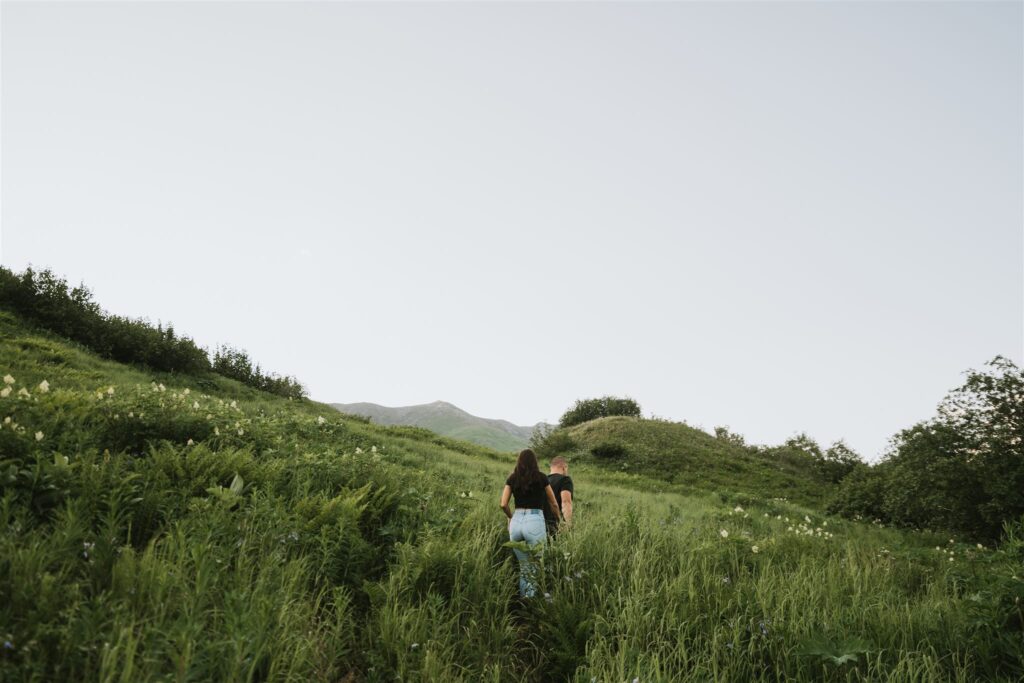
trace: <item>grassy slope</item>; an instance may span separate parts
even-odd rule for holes
[[[685,424],[625,417],[609,417],[591,421],[569,428],[567,432],[578,447],[573,458],[615,469],[622,469],[705,490],[742,492],[770,498],[780,497],[820,507],[831,489],[808,468],[785,460],[753,452],[749,449],[726,442]],[[624,458],[604,461],[588,454],[589,450],[601,444],[618,444],[625,447],[627,454]]]
[[[495,499],[512,457],[408,427],[381,427],[347,419],[321,404],[292,402],[256,393],[225,379],[164,376],[109,363],[33,331],[0,312],[0,375],[10,372],[32,396],[0,398],[0,412],[22,428],[0,427],[0,476],[4,477],[0,547],[0,680],[538,681],[831,680],[974,680],[1020,673],[1023,659],[1013,653],[1013,621],[1002,621],[998,609],[1019,586],[1018,569],[1002,551],[981,551],[937,539],[824,518],[793,505],[742,495],[723,505],[719,496],[681,495],[672,484],[588,466],[576,467],[578,522],[544,558],[543,589],[551,598],[516,607],[514,566]],[[838,655],[862,648],[857,660],[836,664],[799,651],[816,647]],[[975,592],[979,576],[1004,589]],[[245,481],[240,494],[228,488],[237,472]],[[35,386],[45,378],[52,388],[45,394]]]

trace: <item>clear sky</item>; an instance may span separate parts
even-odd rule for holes
[[[226,341],[244,347],[267,369],[299,376],[316,400],[404,405],[444,399],[478,415],[526,423],[555,420],[577,397],[631,395],[650,413],[704,427],[726,424],[755,443],[777,443],[801,430],[826,444],[839,437],[873,460],[894,433],[926,417],[966,371],[999,354],[1024,362],[1024,56],[1022,3],[271,3],[3,3],[0,12],[1,261],[6,267],[45,266],[89,286],[111,312],[168,321],[206,346]]]

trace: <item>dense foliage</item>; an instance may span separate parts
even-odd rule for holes
[[[241,351],[228,347],[219,348],[211,361],[206,351],[190,338],[176,334],[172,324],[152,326],[147,320],[125,318],[103,311],[85,286],[70,287],[66,280],[49,270],[35,271],[31,267],[19,274],[0,266],[0,308],[14,312],[36,325],[81,344],[103,357],[124,363],[140,364],[159,371],[197,374],[212,370],[261,390],[292,398],[302,398],[305,394],[304,387],[294,378],[264,373]]]
[[[727,492],[724,471],[718,495],[574,461],[575,523],[538,556],[542,597],[523,603],[516,598],[516,567],[496,500],[514,459],[411,427],[381,427],[344,416],[321,404],[285,400],[225,378],[164,374],[107,362],[0,314],[0,399],[0,680],[387,682],[391,681],[942,681],[1019,680],[1024,674],[1024,527],[1011,525],[998,548],[836,518],[770,496]],[[734,486],[763,470],[734,471]],[[632,418],[607,418],[588,425],[616,422],[645,426]]]
[[[999,356],[989,363],[987,372],[970,371],[964,384],[950,393],[940,405],[936,417],[898,433],[889,457],[875,467],[859,469],[845,480],[831,509],[846,515],[873,518],[912,528],[945,529],[983,540],[998,538],[1005,523],[1024,517],[1024,373],[1011,361]]]
[[[565,428],[603,417],[619,416],[632,417],[640,417],[641,409],[638,403],[630,398],[622,398],[610,396],[606,396],[599,398],[577,400],[574,405],[563,414],[559,422],[559,426]]]

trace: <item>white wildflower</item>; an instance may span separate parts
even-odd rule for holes
[[[194,443],[193,439],[189,438],[186,444],[188,446],[193,446],[194,444]]]
[[[198,410],[200,406],[199,405],[198,401],[194,401],[192,405],[192,407],[194,410]]]
[[[186,396],[190,394],[190,390],[191,389],[188,388],[184,389],[183,394],[184,395]]]
[[[243,436],[244,434],[244,429],[240,428],[237,431],[237,432],[239,436]]]
[[[112,386],[110,386],[107,390],[107,395],[114,395],[115,391],[114,387]]]
[[[729,533],[726,529],[721,529],[719,533],[719,534],[723,539],[728,537]]]
[[[759,548],[757,545],[753,545],[755,546],[752,546],[751,551],[755,554],[757,554],[759,552]]]
[[[808,524],[812,523],[812,521],[809,516],[806,516],[805,514],[804,521]]]
[[[323,425],[326,421],[326,419],[322,416],[318,416],[316,420],[317,424],[319,425]]]
[[[6,398],[10,395],[12,390],[10,386],[6,386],[1,390],[0,391],[0,397]]]
[[[371,448],[371,452],[375,454],[377,453],[377,449],[378,450],[376,445],[373,445]]]
[[[742,507],[738,505],[734,508],[733,512],[740,513],[744,511]]]
[[[363,452],[361,448],[360,447],[356,447],[355,452],[357,454],[362,454]]]
[[[9,374],[6,374],[3,379],[4,384],[9,385],[11,385],[15,383],[15,378]]]
[[[165,384],[161,383],[158,386],[158,390],[161,392],[165,392],[166,390]]]
[[[42,441],[44,437],[44,436],[43,432],[39,431],[35,432],[35,437],[36,441]]]
[[[134,416],[134,415],[133,411],[130,411],[127,416],[130,418],[133,418]]]
[[[220,427],[215,427],[214,432],[214,434],[218,436],[220,435],[219,428]]]
[[[12,420],[12,419],[10,416],[6,416],[4,420],[4,424],[11,424]]]
[[[237,408],[237,402],[238,401],[232,400],[230,404],[230,407],[233,408]]]
[[[50,386],[47,380],[43,379],[38,386],[38,390],[42,393],[48,393]]]
[[[419,648],[419,643],[412,643],[410,648],[414,650]]]
[[[18,396],[20,396],[29,397],[30,395],[28,391],[23,387],[21,388],[20,388],[18,392]]]

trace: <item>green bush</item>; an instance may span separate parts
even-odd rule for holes
[[[628,454],[627,450],[623,445],[615,443],[601,443],[591,448],[591,452],[595,457],[603,459],[618,459],[625,458]]]
[[[616,416],[641,417],[641,409],[638,403],[630,398],[621,398],[609,396],[599,398],[582,400],[577,400],[573,407],[566,411],[560,419],[559,426],[565,428],[602,417]]]

